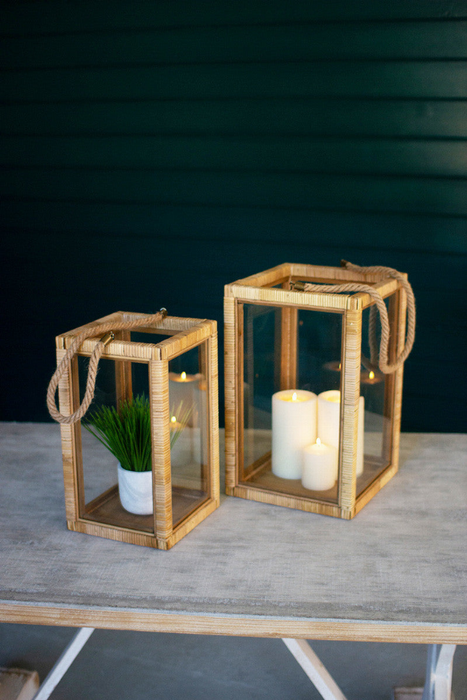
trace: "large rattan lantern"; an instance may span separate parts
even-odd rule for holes
[[[163,311],[154,315],[118,312],[56,338],[58,369],[49,389],[48,404],[52,415],[61,425],[67,525],[72,530],[121,541],[168,550],[212,512],[219,504],[217,330],[216,321],[167,316]],[[92,373],[92,400],[86,404],[85,385]],[[58,382],[60,413],[56,409],[53,397]]]
[[[350,519],[385,485],[398,469],[403,363],[410,351],[413,340],[415,317],[412,292],[405,275],[388,268],[362,268],[344,262],[342,267],[285,264],[227,285],[225,295],[226,490],[228,494],[252,500]],[[405,343],[407,298],[409,301],[409,335]]]

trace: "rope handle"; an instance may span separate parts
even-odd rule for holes
[[[292,284],[292,288],[302,291],[339,293],[344,292],[366,292],[371,296],[375,303],[370,310],[369,328],[370,362],[365,362],[367,369],[378,370],[385,374],[391,374],[401,367],[411,352],[415,338],[416,316],[415,299],[411,285],[405,277],[398,271],[389,267],[375,266],[362,267],[343,260],[341,264],[345,269],[366,273],[379,273],[383,276],[394,278],[400,282],[407,296],[407,326],[405,346],[392,365],[388,363],[388,352],[390,336],[390,326],[387,308],[383,298],[375,288],[369,285],[360,283],[326,284],[297,283]],[[379,352],[379,359],[376,338],[376,316],[378,310],[381,323],[381,336]]]
[[[47,392],[47,407],[52,418],[59,423],[66,425],[74,424],[85,415],[94,397],[96,380],[99,361],[104,351],[106,345],[114,339],[116,331],[133,329],[159,323],[167,316],[167,311],[164,307],[158,312],[133,321],[102,323],[83,330],[75,339],[58,365],[50,381]],[[67,370],[69,363],[87,338],[94,337],[104,333],[96,345],[90,357],[85,395],[80,406],[73,414],[66,416],[60,413],[56,406],[55,395],[60,380]]]

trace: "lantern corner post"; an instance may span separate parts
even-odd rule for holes
[[[149,381],[152,457],[154,514],[154,535],[157,539],[158,547],[165,549],[164,544],[169,541],[173,533],[172,496],[171,461],[170,448],[170,420],[169,395],[168,359],[154,359],[149,362]]]
[[[350,519],[355,513],[358,432],[360,389],[361,348],[362,332],[362,310],[360,301],[357,295],[349,299],[349,307],[344,311],[343,318],[341,394],[340,439],[340,461],[341,467],[339,477],[339,504],[343,518]]]

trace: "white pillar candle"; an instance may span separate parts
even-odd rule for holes
[[[287,479],[300,479],[302,475],[302,451],[305,446],[316,440],[317,404],[317,396],[312,392],[301,390],[284,390],[274,394],[272,398],[272,472],[277,476]]]
[[[332,446],[338,450],[339,446],[340,412],[340,391],[336,390],[322,392],[318,397],[318,424],[317,433],[322,443]]]
[[[303,463],[302,484],[307,489],[315,491],[321,491],[328,490],[334,486],[337,479],[338,471],[338,452],[335,447],[322,443],[318,437],[316,443],[306,446],[303,450]]]
[[[340,391],[336,390],[329,390],[318,395],[318,435],[321,441],[326,444],[334,447],[339,451],[340,413]],[[363,473],[364,463],[364,398],[360,396],[358,408],[358,428],[357,451],[357,460],[356,475],[359,476]]]

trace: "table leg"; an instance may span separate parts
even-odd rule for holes
[[[40,687],[38,691],[34,696],[33,700],[47,700],[53,691],[73,662],[93,632],[95,628],[81,628],[74,636]]]
[[[407,698],[425,700],[452,700],[451,691],[453,658],[457,645],[442,644],[444,645],[429,645],[428,652],[426,679],[424,689],[408,688],[399,688],[394,691],[394,698]],[[324,699],[325,700],[347,700],[322,663],[313,651],[306,640],[284,638],[283,641]]]
[[[325,700],[346,700],[344,695],[317,656],[313,651],[306,640],[284,638],[283,641],[324,699]]]
[[[443,644],[441,645],[429,645],[428,654],[425,686],[423,691],[422,700],[451,700],[452,671],[453,663],[453,657],[456,649],[456,645]]]
[[[426,672],[426,678],[424,687],[394,688],[394,700],[454,700],[451,690],[453,658],[456,647],[456,645],[429,645]]]

